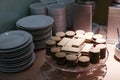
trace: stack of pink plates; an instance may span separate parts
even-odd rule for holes
[[[54,20],[53,33],[54,34],[57,32],[61,32],[61,31],[65,32],[66,30],[66,9],[64,5],[62,4],[52,4],[47,6],[48,11],[48,15],[52,17]]]
[[[3,72],[18,72],[28,68],[34,61],[35,60],[34,47],[33,41],[32,39],[32,35],[27,32],[19,30],[12,30],[14,31],[10,31],[0,34],[0,71]]]
[[[67,29],[72,29],[73,23],[73,7],[72,9],[74,1],[75,0],[58,0],[56,1],[60,4],[63,4],[66,8],[66,17]]]

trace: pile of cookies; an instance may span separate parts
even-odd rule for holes
[[[98,64],[102,59],[106,58],[106,40],[103,36],[102,34],[95,34],[92,32],[86,32],[83,30],[76,30],[78,31],[73,32],[75,31],[58,32],[54,35],[56,36],[52,36],[51,39],[50,39],[45,42],[46,46],[46,55],[50,57],[51,59],[55,61],[55,63],[62,66],[62,65],[66,65],[68,67],[74,67],[78,66],[83,67],[87,67],[91,64]]]

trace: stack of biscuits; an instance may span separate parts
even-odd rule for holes
[[[51,40],[55,42],[54,46],[50,47],[50,49],[47,48],[49,46],[47,46],[46,47],[46,50],[48,51],[49,50],[49,56],[47,52],[46,53],[47,57],[48,56],[53,60],[54,60],[56,64],[63,66],[64,65],[68,67],[74,67],[78,66],[83,67],[87,67],[91,64],[99,64],[100,62],[100,60],[102,60],[106,58],[106,40],[103,36],[102,34],[95,34],[92,32],[86,32],[83,30],[77,30],[75,31],[58,32],[50,39]],[[46,46],[48,44],[47,42],[50,40],[47,41],[46,41]],[[52,43],[49,43],[50,44]]]

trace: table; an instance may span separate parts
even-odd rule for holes
[[[35,62],[34,62],[32,66],[25,70],[17,73],[4,73],[0,72],[0,80],[43,80],[43,77],[42,77],[40,69],[41,67],[45,62],[45,50],[43,49],[35,52],[36,56]],[[120,70],[119,72],[120,66],[120,62],[115,59],[114,56],[114,44],[107,44],[107,47],[109,52],[109,56],[107,62],[106,60],[107,72],[104,78],[102,79],[105,80],[119,80],[120,78]],[[57,80],[59,80],[58,78]],[[66,80],[68,80],[67,78]]]

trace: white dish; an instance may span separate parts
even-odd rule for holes
[[[40,29],[48,27],[54,23],[54,19],[52,17],[44,15],[34,15],[30,16],[27,16],[20,19],[16,22],[16,25],[18,25],[26,29],[31,30]]]
[[[8,69],[2,68],[0,68],[1,73],[2,72],[19,72],[24,70],[30,67],[35,60],[35,54],[33,54],[31,61],[26,64],[25,65],[20,67]]]
[[[26,58],[30,56],[31,56],[34,51],[34,50],[33,46],[27,53],[24,53],[24,54],[17,57],[5,59],[0,58],[0,62],[4,62],[2,63],[6,62],[9,63],[13,63],[21,61]]]
[[[52,30],[52,26],[54,25],[51,25],[48,27],[42,29],[30,30],[24,28],[17,24],[16,25],[18,30],[23,30],[28,32],[32,34],[33,35],[42,34],[47,32],[51,30]]]
[[[27,44],[27,41],[33,36],[27,32],[18,30],[16,30],[12,31],[6,32],[0,35],[0,50],[8,50],[16,48],[21,46],[25,44],[26,42]]]
[[[46,33],[38,35],[40,34],[36,35],[33,36],[33,41],[38,41],[48,38],[50,36],[52,36],[52,31],[53,30],[49,31]]]
[[[32,42],[31,44],[21,50],[14,52],[2,53],[0,54],[0,58],[3,59],[8,59],[18,57],[25,54],[26,53],[28,53],[31,49],[34,50],[34,44]]]
[[[29,40],[24,44],[18,47],[12,49],[0,50],[1,55],[3,53],[8,53],[17,52],[23,49],[29,45],[33,42],[32,37],[32,35]]]
[[[10,64],[6,63],[0,63],[0,68],[3,68],[8,69],[15,68],[23,66],[28,63],[32,60],[32,56],[34,55],[31,55],[31,56],[27,58],[22,60],[22,61],[15,63]]]

